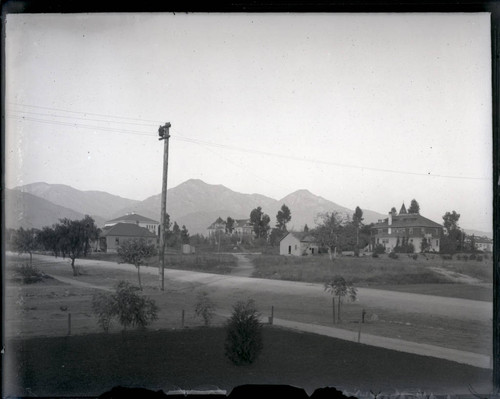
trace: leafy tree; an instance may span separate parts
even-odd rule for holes
[[[269,238],[270,244],[273,246],[278,246],[280,242],[281,239],[287,234],[286,231],[281,230],[278,228],[273,228],[271,231]]]
[[[207,292],[203,291],[197,295],[197,300],[195,306],[195,314],[199,317],[201,317],[204,321],[205,326],[209,326],[210,323],[215,313],[215,304],[209,297]]]
[[[333,254],[336,253],[340,243],[340,236],[343,224],[343,220],[337,212],[334,211],[330,213],[328,212],[318,214],[317,221],[318,226],[313,230],[313,234],[323,248],[328,248],[331,260],[334,260]]]
[[[227,217],[226,224],[226,233],[231,234],[233,234],[232,233],[234,229],[235,220],[233,218],[229,217]]]
[[[21,227],[14,233],[12,238],[11,245],[13,250],[19,254],[28,253],[30,257],[30,265],[32,265],[32,256],[33,252],[40,247],[39,242],[37,239],[38,230],[32,228],[30,229],[25,229]]]
[[[356,240],[355,255],[359,257],[359,232],[362,225],[363,217],[363,212],[359,206],[357,206],[354,213],[352,218],[352,222],[356,230]]]
[[[429,251],[431,247],[431,244],[428,239],[424,237],[421,242],[420,248],[420,252],[424,253]]]
[[[446,253],[454,253],[458,251],[462,250],[463,246],[464,238],[464,234],[458,225],[458,222],[460,218],[460,214],[458,214],[454,211],[450,212],[452,213],[448,212],[443,216],[443,225],[445,229],[445,233],[441,240],[440,251]]]
[[[420,207],[418,203],[415,199],[412,199],[410,206],[408,210],[408,213],[415,214],[419,214],[420,210]]]
[[[181,235],[181,240],[182,244],[189,244],[190,240],[190,235],[188,231],[188,230],[185,225],[182,226]]]
[[[59,244],[60,239],[57,234],[55,228],[49,227],[43,227],[43,229],[39,232],[38,236],[38,240],[42,248],[46,250],[51,251],[54,256],[57,257],[60,251]]]
[[[117,253],[123,263],[133,264],[137,269],[139,287],[142,291],[141,279],[140,274],[140,266],[149,258],[157,254],[156,245],[147,243],[144,239],[131,239],[123,242],[117,249]]]
[[[71,266],[73,271],[73,275],[76,276],[79,274],[77,269],[75,266],[75,260],[83,255],[86,256],[90,250],[90,242],[98,239],[99,234],[99,230],[96,226],[94,220],[88,215],[80,220],[61,219],[59,223],[54,228],[58,242],[57,247],[65,258],[67,254],[71,260]]]
[[[449,235],[450,231],[451,231],[459,229],[458,224],[458,222],[460,218],[460,214],[457,214],[454,210],[450,213],[451,212],[446,212],[444,216],[442,217],[444,222],[443,225]]]
[[[337,303],[338,309],[338,320],[341,321],[341,308],[342,300],[345,296],[347,300],[355,301],[357,296],[357,289],[353,285],[349,283],[341,276],[337,275],[330,281],[325,283],[324,289],[338,299]]]
[[[281,208],[278,212],[276,218],[277,221],[276,226],[279,230],[284,231],[286,231],[286,225],[291,219],[291,212],[289,208],[284,204],[283,204]]]
[[[395,215],[397,214],[397,211],[395,207],[392,207],[390,212]]]
[[[238,365],[245,364],[251,364],[257,358],[263,347],[262,330],[262,326],[259,320],[260,316],[256,309],[254,301],[250,299],[246,302],[242,301],[237,302],[233,309],[233,312],[226,325],[225,354],[233,363]]]
[[[92,304],[93,313],[98,316],[98,323],[107,333],[113,319],[117,318],[119,322],[125,329],[130,326],[144,328],[152,322],[158,319],[158,308],[155,302],[149,298],[138,295],[139,287],[133,286],[129,283],[125,281],[121,281],[116,285],[116,290],[114,294],[99,294],[93,297]]]
[[[250,222],[253,226],[254,232],[257,238],[267,238],[270,228],[269,224],[270,222],[270,218],[267,214],[263,213],[261,207],[257,207],[251,211],[250,218]]]

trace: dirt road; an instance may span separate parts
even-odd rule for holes
[[[437,316],[441,316],[463,320],[489,322],[493,319],[493,308],[490,302],[408,293],[367,288],[358,288],[358,295],[357,304],[363,307],[392,309],[409,313],[422,313]],[[254,299],[265,294],[274,296],[287,295],[299,296],[303,298],[315,298],[330,301],[321,284],[252,278],[236,275],[220,275],[188,271],[165,269],[165,279],[188,283],[213,289],[236,288],[253,294]],[[79,259],[78,263],[81,267],[90,268],[106,268],[133,271],[133,266],[113,262]],[[69,260],[40,255],[34,255],[39,261],[48,261],[52,263],[69,263]],[[142,267],[140,272],[155,275],[159,274],[157,268]]]

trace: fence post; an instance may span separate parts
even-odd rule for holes
[[[68,335],[71,335],[71,313],[68,313]]]
[[[184,327],[185,315],[185,311],[183,308],[182,313],[182,318],[181,325],[183,329]]]

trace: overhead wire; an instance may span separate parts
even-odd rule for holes
[[[405,171],[393,169],[379,168],[371,166],[356,165],[323,160],[265,151],[250,148],[246,148],[188,137],[178,134],[171,137],[172,139],[196,144],[207,147],[212,147],[271,157],[275,157],[297,161],[333,166],[338,167],[378,172],[428,177],[468,180],[489,180],[488,178],[471,176],[466,176],[448,175],[419,172]],[[41,123],[105,131],[113,133],[138,135],[143,136],[157,136],[151,133],[137,130],[125,129],[118,127],[110,127],[55,120],[36,118],[28,116],[7,114],[7,116],[11,116],[20,120]],[[140,122],[154,122],[161,125],[163,122],[144,119],[85,112],[31,105],[27,105],[16,103],[7,103],[12,105],[71,113],[75,114],[99,116],[107,118],[139,121]],[[156,127],[157,125],[145,123],[136,123],[112,120],[94,119],[53,114],[45,114],[28,111],[11,110],[10,112],[15,112],[23,114],[69,119],[82,120],[93,122],[99,122],[122,124],[128,124],[141,126]]]

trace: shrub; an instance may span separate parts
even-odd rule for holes
[[[415,261],[416,260],[418,259],[418,254],[413,254],[412,257]]]
[[[195,305],[195,312],[197,316],[203,318],[205,326],[209,325],[214,315],[215,309],[215,305],[213,301],[209,298],[207,292],[200,292],[197,297],[197,301]]]
[[[394,259],[398,259],[399,257],[395,252],[391,251],[388,256],[390,257],[388,258]]]
[[[476,258],[477,261],[483,261],[483,256],[482,255],[478,255]]]
[[[17,269],[17,275],[19,275],[21,279],[24,284],[30,284],[38,282],[42,280],[44,276],[44,274],[36,268],[36,267],[29,264],[24,264]]]
[[[379,256],[377,252],[373,252],[372,255],[373,258],[378,258]]]
[[[111,324],[112,318],[117,318],[119,322],[125,329],[130,326],[144,328],[152,322],[157,319],[158,308],[155,302],[149,298],[138,295],[137,291],[141,291],[139,287],[133,286],[129,283],[121,280],[117,285],[115,294],[99,294],[93,297],[92,302],[92,309],[98,320],[98,324],[107,332]]]
[[[377,244],[373,250],[374,253],[380,254],[384,254],[386,251],[386,249],[384,245],[382,244]]]
[[[105,332],[108,332],[113,318],[116,314],[115,303],[113,296],[109,294],[99,293],[92,298],[92,309],[94,313],[97,317],[99,326],[101,326]]]
[[[256,359],[263,347],[262,334],[262,327],[259,319],[259,315],[254,305],[254,301],[250,299],[246,302],[240,301],[234,306],[232,316],[228,321],[226,327],[227,331],[225,343],[225,354],[227,358],[237,365],[250,364]]]

